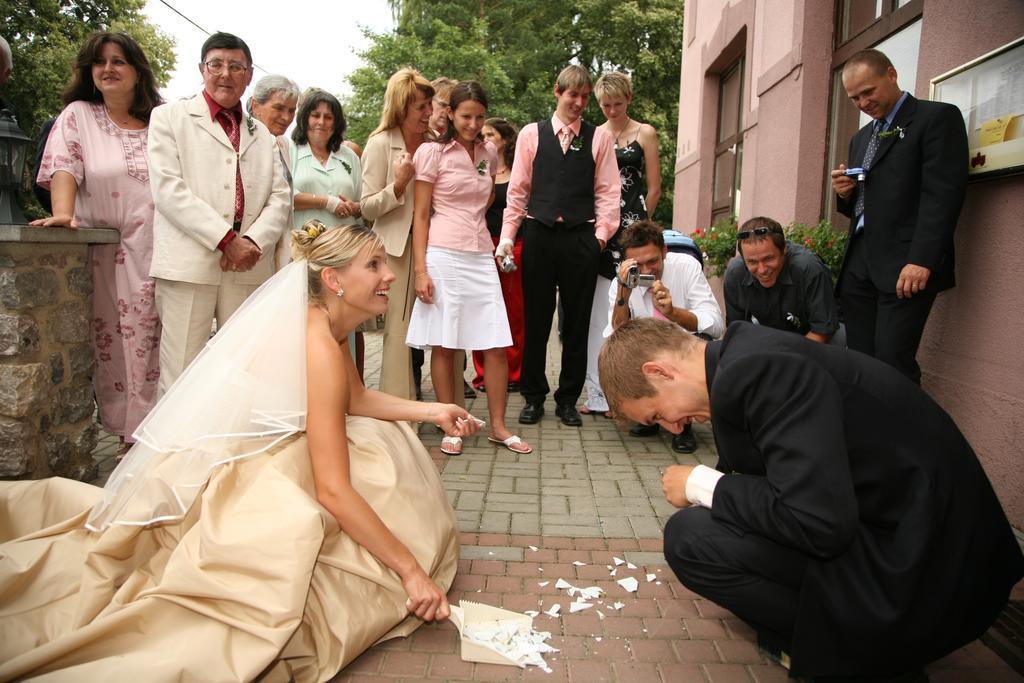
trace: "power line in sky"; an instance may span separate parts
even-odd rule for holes
[[[211,35],[210,31],[204,28],[173,6],[166,0],[158,0],[164,5],[206,35]],[[268,73],[267,71],[254,62],[253,63],[253,68]]]

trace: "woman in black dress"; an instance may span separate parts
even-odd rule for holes
[[[653,126],[631,119],[628,112],[633,93],[630,77],[620,72],[611,72],[600,77],[594,88],[594,94],[607,120],[601,127],[614,138],[616,158],[619,166],[621,187],[620,212],[620,226],[601,254],[598,279],[593,304],[588,342],[588,363],[586,381],[587,399],[580,409],[580,413],[608,413],[608,405],[599,384],[597,358],[604,339],[603,333],[609,322],[609,288],[623,257],[618,242],[621,232],[635,221],[647,219],[654,214],[661,195],[661,174],[657,133]]]

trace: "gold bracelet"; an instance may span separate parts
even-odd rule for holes
[[[422,272],[424,273],[420,273],[415,276],[417,280],[420,277],[430,275],[426,272]]]

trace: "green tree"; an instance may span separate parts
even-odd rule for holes
[[[60,93],[70,79],[75,56],[86,39],[93,31],[102,30],[122,31],[132,36],[142,47],[154,71],[158,86],[166,85],[174,66],[173,39],[148,22],[142,12],[146,0],[0,0],[0,20],[4,36],[11,45],[13,60],[13,75],[3,94],[18,118],[20,128],[32,138],[36,138],[43,123],[61,112]],[[27,213],[37,218],[41,210],[27,194],[21,197]]]
[[[675,0],[558,0],[540,4],[529,0],[390,0],[397,26],[390,34],[366,33],[372,44],[362,55],[366,65],[349,76],[352,94],[346,105],[352,139],[362,142],[377,125],[387,77],[399,68],[412,65],[429,78],[444,75],[458,79],[479,79],[489,94],[491,115],[501,115],[521,125],[548,116],[554,107],[552,88],[556,74],[567,62],[585,64],[595,75],[617,69],[632,75],[635,93],[629,115],[658,128],[664,193],[655,218],[668,225],[671,219],[676,124],[678,113],[683,4]],[[593,97],[586,118],[598,124],[604,120]]]

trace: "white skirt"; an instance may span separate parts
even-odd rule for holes
[[[427,270],[434,284],[433,304],[426,304],[417,298],[411,315],[406,342],[411,347],[425,349],[438,346],[451,349],[478,350],[509,347],[513,345],[496,264],[489,252],[467,252],[428,246],[426,254]]]

